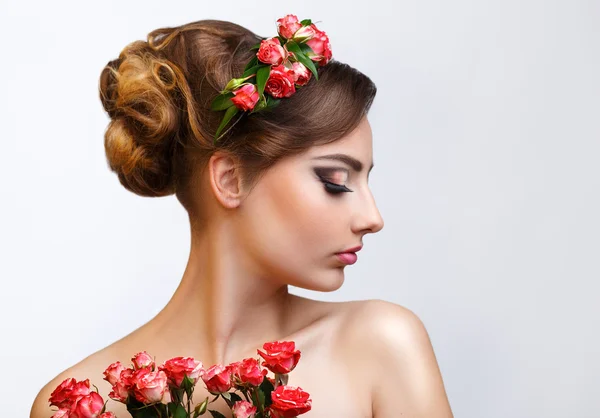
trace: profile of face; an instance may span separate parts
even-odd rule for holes
[[[279,161],[265,173],[237,209],[236,224],[242,242],[246,243],[253,266],[261,266],[259,274],[282,285],[287,284],[307,289],[327,292],[336,290],[343,284],[345,263],[335,254],[363,244],[364,235],[380,231],[384,224],[368,185],[368,177],[372,162],[372,134],[370,124],[365,116],[355,130],[346,136],[332,143],[312,147],[302,154],[285,158]],[[345,156],[358,161],[354,163],[334,159],[331,155]]]

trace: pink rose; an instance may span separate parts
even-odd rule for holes
[[[91,392],[89,379],[85,379],[87,380],[77,382],[74,384],[70,393],[70,398],[74,399],[80,396],[84,396],[90,394],[90,391]]]
[[[136,371],[131,368],[127,368],[122,370],[118,379],[113,386],[111,391],[108,396],[112,399],[121,402],[125,403],[132,390],[135,383],[134,380],[134,376],[146,372],[144,371],[150,369],[141,369]]]
[[[114,386],[119,379],[120,377],[121,372],[125,369],[123,365],[118,361],[113,363],[103,372],[104,376],[104,380],[108,381],[110,384]]]
[[[275,390],[271,392],[272,403],[270,409],[274,417],[281,418],[297,417],[298,415],[303,414],[311,410],[311,406],[312,400],[308,398],[310,395],[299,387],[285,386],[278,386]]]
[[[315,35],[309,40],[305,43],[313,50],[314,54],[309,53],[308,55],[313,61],[318,62],[321,67],[328,63],[332,56],[332,53],[329,39],[325,32],[318,29],[312,23],[311,25],[315,31]]]
[[[66,408],[61,408],[63,409],[59,409],[51,418],[70,418],[70,410]]]
[[[232,411],[234,415],[234,418],[253,418],[258,409],[249,402],[245,401],[237,401],[233,406]]]
[[[126,402],[128,397],[131,386],[126,384],[125,381],[120,379],[113,385],[112,390],[108,396],[112,399],[124,403]]]
[[[278,65],[282,63],[287,57],[287,52],[280,43],[279,39],[274,37],[261,41],[260,48],[256,54],[259,60],[264,63],[274,65]]]
[[[119,379],[124,385],[130,388],[132,388],[134,384],[133,378],[136,373],[139,374],[144,372],[135,371],[135,370],[131,368],[127,368],[122,371],[121,372]]]
[[[135,398],[139,401],[145,404],[160,402],[167,404],[171,401],[170,393],[168,389],[167,376],[165,372],[161,370],[153,372],[148,369],[139,369],[147,371],[143,374],[135,375],[135,384],[133,391]]]
[[[294,83],[300,86],[306,85],[311,78],[312,74],[308,68],[299,62],[293,62],[292,65],[292,69],[294,73]]]
[[[116,418],[116,415],[112,412],[106,412],[102,414],[97,418]]]
[[[287,39],[291,39],[296,31],[302,27],[302,25],[299,21],[296,15],[289,14],[284,17],[277,20],[277,26],[278,34],[283,37]]]
[[[238,89],[233,91],[235,96],[231,99],[235,106],[244,111],[255,109],[254,108],[259,99],[259,95],[256,86],[253,84],[245,84]]]
[[[135,369],[149,368],[154,370],[155,366],[155,363],[153,359],[146,351],[141,351],[143,352],[138,353],[131,359]]]
[[[228,391],[231,387],[231,369],[222,365],[216,364],[209,368],[206,372],[202,377],[208,391],[212,393],[220,393]]]
[[[294,76],[294,72],[283,65],[279,65],[271,68],[270,74],[265,86],[265,91],[276,98],[289,97],[295,92]]]
[[[295,349],[295,344],[293,341],[289,342],[285,341],[277,341],[275,342],[268,342],[263,345],[263,349],[267,352],[265,353],[257,350],[258,354],[265,360],[262,364],[274,373],[279,374],[287,374],[295,368],[301,356],[301,352]]]
[[[65,408],[69,408],[73,401],[74,400],[70,398],[70,394],[76,382],[75,378],[67,378],[60,384],[56,387],[49,398],[50,406],[55,406],[61,409]]]
[[[79,396],[72,405],[70,409],[70,416],[73,418],[97,418],[100,414],[104,406],[104,401],[100,395],[96,392],[91,392],[88,394],[83,396]]]
[[[205,372],[203,365],[200,361],[197,361],[190,357],[176,357],[166,361],[166,362],[158,368],[166,373],[169,383],[179,388],[183,381],[185,376],[192,380],[194,385]]]
[[[232,371],[232,375],[239,385],[246,385],[259,386],[268,372],[267,370],[260,367],[258,360],[251,358],[247,358],[240,362],[234,363],[235,367]]]

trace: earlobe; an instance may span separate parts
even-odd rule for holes
[[[224,153],[216,153],[210,157],[208,164],[208,170],[210,185],[213,192],[217,200],[226,208],[235,208],[241,203],[242,197],[242,187],[241,189],[242,180],[239,165],[234,157]]]

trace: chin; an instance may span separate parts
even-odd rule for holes
[[[343,285],[345,277],[343,267],[332,269],[325,274],[323,274],[316,281],[313,279],[309,281],[303,281],[293,285],[307,290],[323,292],[332,292],[338,290]]]

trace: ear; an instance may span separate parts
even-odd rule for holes
[[[239,161],[229,154],[217,150],[210,158],[208,164],[208,171],[210,186],[217,200],[226,208],[235,208],[242,202],[242,179]]]

